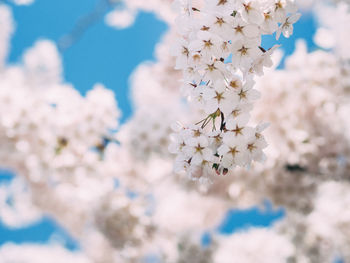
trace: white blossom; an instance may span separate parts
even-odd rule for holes
[[[177,19],[177,25],[181,37],[175,45],[172,54],[176,56],[177,63],[176,68],[183,70],[184,80],[182,90],[197,107],[209,115],[196,124],[203,128],[206,135],[211,130],[207,127],[212,127],[212,131],[220,130],[217,136],[226,139],[226,133],[233,131],[239,132],[252,129],[247,127],[254,101],[258,99],[260,94],[254,87],[254,75],[263,75],[263,68],[272,66],[271,56],[277,45],[266,51],[261,46],[261,35],[277,33],[278,38],[281,33],[288,37],[292,34],[294,24],[300,17],[292,1],[257,1],[234,0],[230,1],[208,1],[195,3],[183,1],[177,5],[184,6]],[[210,147],[214,158],[204,158],[181,153],[188,148],[179,149],[176,166],[191,171],[190,174],[195,174],[202,169],[197,165],[204,160],[205,170],[211,166],[219,174],[228,172],[228,168],[238,166],[249,166],[252,160],[257,160],[261,161],[265,159],[262,149],[266,147],[266,140],[260,140],[263,135],[259,132],[259,140],[254,134],[239,142],[233,141]],[[189,25],[184,31],[185,24]],[[231,150],[231,155],[227,154]]]

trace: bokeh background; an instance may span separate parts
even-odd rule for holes
[[[106,9],[102,13],[70,47],[61,49],[64,71],[64,79],[84,94],[97,82],[103,83],[107,87],[115,92],[122,115],[121,123],[125,122],[132,114],[132,107],[129,97],[129,78],[135,68],[144,61],[154,60],[154,50],[155,46],[167,29],[167,25],[150,13],[140,12],[134,24],[130,27],[120,30],[107,26],[104,21],[104,14],[111,10]],[[11,5],[16,23],[16,29],[11,41],[11,48],[8,63],[18,62],[26,49],[31,46],[38,40],[43,38],[52,40],[59,44],[65,36],[73,30],[75,26],[96,10],[99,6],[99,0],[62,0],[58,1],[50,0],[36,0],[33,5],[23,6]],[[65,247],[74,250],[79,249],[79,244],[59,225],[49,217],[45,217],[38,223],[21,229],[9,229],[0,222],[0,246],[7,242],[22,243],[46,243],[53,240],[63,243]],[[284,210],[273,210],[267,200],[264,211],[258,208],[243,211],[231,210],[218,228],[222,233],[231,233],[247,226],[267,226],[284,216]],[[289,39],[281,38],[280,43],[286,55],[293,53],[296,40],[302,38],[306,40],[309,50],[315,49],[313,38],[317,22],[311,13],[304,12],[302,18],[295,26],[295,34]],[[0,170],[0,184],[5,184],[11,181],[13,176],[9,171]],[[272,38],[268,37],[263,40],[266,46],[271,46]],[[209,235],[203,234],[203,242],[208,242]],[[284,67],[282,62],[280,67]]]

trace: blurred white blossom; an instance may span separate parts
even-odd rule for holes
[[[276,33],[289,37],[293,30],[293,23],[300,19],[295,6],[308,5],[310,1],[268,0],[202,0],[182,1],[154,0],[150,1],[126,0],[106,15],[107,23],[118,28],[130,27],[139,11],[153,12],[168,24],[169,30],[156,47],[154,62],[144,62],[136,68],[130,79],[130,93],[134,114],[124,123],[119,125],[120,112],[113,92],[98,83],[84,96],[63,79],[61,56],[53,42],[41,39],[27,50],[17,64],[6,64],[10,40],[14,27],[9,7],[0,5],[0,165],[16,173],[12,182],[0,186],[0,218],[4,224],[16,228],[35,222],[45,214],[53,218],[79,243],[81,250],[76,252],[68,251],[58,244],[36,245],[24,244],[20,245],[6,244],[0,248],[0,262],[77,262],[81,263],[148,262],[150,257],[161,263],[290,262],[306,263],[331,262],[337,257],[348,263],[350,259],[349,220],[350,136],[349,111],[350,71],[346,49],[348,31],[346,25],[349,10],[344,3],[335,8],[330,6],[314,9],[324,23],[315,38],[320,46],[333,49],[327,51],[317,50],[309,52],[304,42],[299,41],[293,55],[287,58],[283,69],[276,69],[282,55],[277,45],[262,49],[261,36]],[[251,228],[225,237],[216,229],[229,209],[246,209],[257,205],[265,213],[267,198],[274,208],[284,208],[285,216],[268,229]],[[211,238],[207,245],[200,242],[204,231]],[[188,174],[176,173],[184,168]]]

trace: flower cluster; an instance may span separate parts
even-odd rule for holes
[[[154,152],[164,157],[170,156],[167,147],[169,144],[169,133],[171,133],[170,124],[176,120],[176,118],[172,116],[173,111],[160,108],[159,109],[151,110],[147,108],[140,108],[135,114],[131,120],[127,124],[123,125],[117,135],[117,139],[137,158],[143,160],[149,159]]]
[[[130,254],[126,257],[138,256],[136,255],[131,255],[131,251],[135,250],[136,247],[141,245],[142,241],[148,239],[152,234],[154,228],[151,223],[149,214],[146,216],[147,202],[140,197],[132,199],[119,190],[105,196],[101,201],[95,213],[95,223],[97,227],[107,238],[112,247],[119,250],[122,253]]]
[[[225,174],[235,166],[247,167],[254,161],[260,161],[264,160],[263,150],[267,145],[262,134],[267,125],[259,125],[255,127],[247,126],[254,101],[259,98],[259,92],[254,89],[254,75],[262,75],[264,66],[272,66],[271,55],[276,46],[266,51],[262,46],[261,39],[262,35],[277,33],[277,40],[281,34],[288,38],[293,32],[293,24],[301,17],[296,11],[293,1],[218,1],[197,2],[193,5],[187,1],[176,1],[182,13],[176,20],[183,38],[173,47],[173,53],[177,58],[175,67],[183,70],[184,80],[183,90],[185,95],[203,111],[207,117],[190,127],[179,127],[173,137],[174,141],[170,148],[173,153],[178,155],[175,168],[187,170],[191,178],[196,178],[199,170],[215,169],[218,174]]]
[[[51,41],[41,40],[36,43],[33,48],[26,50],[23,59],[23,66],[9,66],[0,73],[0,111],[0,139],[2,146],[0,153],[0,163],[17,171],[25,171],[30,180],[43,182],[48,181],[48,177],[55,182],[64,181],[66,176],[90,174],[99,160],[103,151],[103,140],[111,136],[110,129],[117,129],[119,112],[113,93],[100,84],[96,84],[83,98],[71,85],[62,83],[61,77],[62,73],[61,60],[55,45]],[[9,151],[17,154],[9,155]],[[80,166],[84,163],[85,167]]]
[[[343,262],[348,262],[350,258],[349,249],[350,240],[349,235],[350,212],[342,210],[344,207],[348,207],[350,199],[348,182],[339,182],[330,181],[319,184],[316,194],[312,202],[314,207],[313,211],[303,218],[296,214],[292,214],[275,226],[275,230],[289,239],[295,247],[295,251],[290,259],[294,262],[333,262],[337,258],[341,258]]]
[[[289,258],[293,253],[293,247],[289,240],[272,230],[266,229],[256,229],[252,228],[245,232],[241,232],[229,237],[223,237],[219,239],[217,243],[220,245],[215,252],[213,262],[227,263],[231,262],[232,258],[239,258],[242,263],[260,262],[264,263],[273,262],[289,262]]]
[[[199,263],[209,263],[214,261],[212,261],[213,255],[212,257],[213,251],[213,246],[207,247],[203,247],[198,241],[200,240],[191,240],[191,238],[194,239],[192,236],[196,237],[197,236],[191,233],[192,235],[180,237],[178,243],[178,253],[176,263],[184,263],[188,262]]]

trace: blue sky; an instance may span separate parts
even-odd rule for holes
[[[64,76],[66,81],[71,83],[83,94],[92,87],[94,83],[99,82],[115,92],[119,106],[123,113],[122,121],[126,120],[132,113],[128,89],[128,78],[137,65],[146,60],[154,60],[153,52],[155,45],[166,31],[166,25],[157,19],[152,14],[141,13],[132,27],[124,30],[116,30],[105,25],[102,19],[88,29],[81,39],[71,47],[63,52]],[[43,38],[50,39],[56,42],[64,35],[71,31],[79,18],[91,12],[97,4],[97,0],[37,0],[33,5],[24,7],[12,6],[16,23],[16,31],[12,40],[11,52],[8,59],[10,63],[19,61],[24,51],[38,40]],[[0,222],[0,245],[9,241],[16,242],[31,242],[44,243],[48,241],[53,234],[64,242],[68,248],[74,249],[79,247],[69,236],[67,232],[48,218],[44,218],[40,223],[21,229],[9,229]],[[255,208],[243,212],[229,211],[223,223],[217,228],[220,232],[229,233],[248,225],[265,226],[284,215],[282,210],[273,211],[267,203],[267,213]],[[311,15],[305,14],[296,26],[294,34],[290,40],[280,39],[286,54],[293,53],[295,39],[306,38],[310,50],[315,48],[312,42],[312,36],[315,30],[315,24]],[[0,171],[0,183],[5,183],[12,177],[8,173]],[[272,37],[266,37],[264,41],[264,46],[271,47]]]

